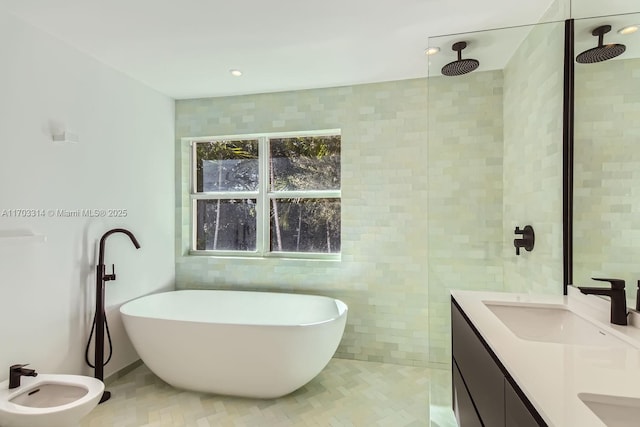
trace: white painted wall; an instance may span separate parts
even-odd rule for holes
[[[107,308],[115,350],[113,361],[104,369],[107,375],[135,361],[137,357],[120,323],[118,308],[123,302],[142,295],[174,287],[174,164],[173,143],[174,101],[125,76],[0,10],[0,179],[0,234],[25,229],[46,235],[47,243],[15,242],[0,238],[0,381],[7,378],[9,364],[29,363],[40,372],[93,374],[84,364],[84,349],[93,315],[97,242],[103,233],[114,227],[126,227],[134,232],[143,247],[137,252],[123,234],[109,237],[105,263],[116,263],[117,281],[107,283]],[[48,209],[83,209],[127,209],[127,218],[70,218],[48,217]],[[53,144],[50,127],[61,126],[80,135],[80,144]],[[19,208],[45,209],[45,216],[37,218],[7,217],[3,210]]]

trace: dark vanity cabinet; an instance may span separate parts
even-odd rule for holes
[[[460,427],[528,427],[547,426],[520,390],[508,373],[452,298],[451,310],[452,332],[452,356],[453,408]]]

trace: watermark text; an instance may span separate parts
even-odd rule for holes
[[[75,209],[51,208],[46,209],[36,208],[17,208],[15,209],[0,209],[0,218],[88,218],[117,217],[121,218],[128,216],[128,209],[89,209],[85,208]]]

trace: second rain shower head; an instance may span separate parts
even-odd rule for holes
[[[604,35],[612,30],[610,25],[604,25],[596,28],[592,31],[592,35],[598,37],[598,46],[587,50],[581,53],[576,58],[576,62],[584,64],[588,64],[602,62],[616,57],[625,52],[626,46],[622,44],[603,44]]]
[[[457,52],[457,60],[449,63],[444,66],[441,71],[443,75],[448,76],[458,76],[466,74],[471,72],[478,68],[479,64],[479,61],[475,59],[462,59],[461,51],[467,47],[467,42],[461,41],[453,44],[452,49]]]

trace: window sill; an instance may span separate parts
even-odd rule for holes
[[[267,254],[262,254],[255,252],[248,252],[220,251],[191,250],[185,255],[188,256],[225,259],[242,260],[272,260],[295,261],[324,261],[341,262],[341,254],[311,253],[279,252],[274,252]]]

